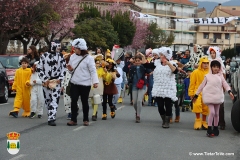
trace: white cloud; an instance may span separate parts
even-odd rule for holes
[[[211,2],[222,3],[230,1],[231,0],[193,0],[193,1],[206,2]]]

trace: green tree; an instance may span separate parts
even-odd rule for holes
[[[85,4],[81,4],[81,7],[83,10],[84,11],[79,13],[74,21],[75,23],[79,23],[85,20],[86,19],[94,18],[99,17],[101,17],[101,15],[99,7],[92,5],[94,4],[87,5],[84,3]]]
[[[158,27],[157,23],[151,23],[148,28],[149,32],[149,33],[146,38],[145,42],[146,46],[146,48],[157,48],[163,46],[168,46],[172,45],[173,41],[174,43],[175,37],[175,36],[173,32],[168,33],[165,31],[159,28]]]
[[[114,28],[108,20],[100,18],[96,17],[98,18],[86,19],[78,24],[77,23],[74,29],[73,30],[74,35],[75,33],[75,37],[80,37],[85,39],[88,45],[89,49],[95,49],[95,48],[100,46],[105,49],[112,47],[115,44],[119,42],[118,35],[118,34],[115,30],[114,32]]]
[[[49,27],[49,23],[52,21],[58,21],[60,18],[58,14],[54,11],[51,5],[49,5],[49,3],[45,1],[40,1],[37,5],[32,8],[32,11],[31,9],[32,14],[36,14],[42,12],[43,8],[44,10],[43,14],[40,14],[38,18],[32,26],[29,27],[31,28],[25,28],[23,34],[13,37],[13,41],[14,40],[16,39],[21,41],[23,45],[24,53],[25,55],[27,52],[27,46],[32,38],[32,44],[30,45],[37,45],[42,37],[44,37],[48,36],[50,32]]]
[[[227,58],[230,58],[235,57],[237,55],[234,51],[234,48],[230,48],[232,49],[228,48],[226,49],[221,52],[221,56],[225,56],[227,60]]]
[[[120,7],[118,7],[115,5],[109,6],[109,8],[107,9],[102,9],[100,13],[100,8],[91,4],[90,5],[82,4],[82,7],[84,11],[78,14],[75,20],[75,23],[81,23],[87,19],[93,19],[98,17],[110,21],[110,22],[114,28],[114,29],[118,34],[119,43],[117,43],[123,47],[126,46],[131,45],[136,31],[136,28],[133,22],[130,18],[130,12],[128,11],[122,11]],[[113,46],[108,46],[111,47]]]
[[[135,27],[133,22],[130,19],[130,14],[129,12],[125,12],[119,11],[113,16],[109,16],[109,13],[106,14],[106,18],[107,18],[111,21],[115,31],[118,33],[119,41],[119,45],[123,46],[122,47],[126,46],[131,45],[136,31],[136,27]]]

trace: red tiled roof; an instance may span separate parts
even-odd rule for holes
[[[240,16],[240,10],[234,10],[222,9],[218,9],[224,12],[233,16]]]

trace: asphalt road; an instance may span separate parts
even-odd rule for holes
[[[107,121],[101,120],[101,115],[99,115],[98,121],[90,123],[90,126],[86,127],[82,125],[82,113],[78,118],[78,126],[71,127],[66,125],[67,122],[62,99],[61,99],[57,116],[56,127],[47,126],[46,108],[44,111],[44,115],[42,119],[35,118],[33,119],[19,117],[18,119],[7,116],[12,107],[14,98],[10,98],[8,104],[0,104],[0,160],[91,160],[189,160],[208,159],[213,160],[218,159],[231,159],[240,160],[240,134],[235,131],[231,125],[230,114],[232,103],[228,96],[226,96],[225,107],[225,114],[227,126],[225,131],[220,131],[219,137],[210,138],[206,137],[206,131],[202,130],[199,131],[193,130],[194,114],[190,112],[181,112],[181,116],[180,123],[172,123],[169,129],[162,129],[160,117],[156,107],[143,106],[140,124],[135,124],[135,113],[133,107],[129,105],[129,97],[125,98],[124,104],[118,104],[118,108],[115,119],[111,119],[109,114]],[[6,134],[12,131],[20,132],[20,150],[18,154],[14,155],[10,155],[7,150],[7,139]],[[231,155],[222,155],[230,152]],[[102,107],[99,107],[100,114]],[[89,111],[91,116],[92,110]]]

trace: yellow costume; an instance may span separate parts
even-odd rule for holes
[[[208,58],[204,56],[204,57],[201,58],[197,69],[193,71],[190,77],[190,83],[188,93],[190,97],[194,97],[195,94],[198,88],[204,79],[205,75],[208,74],[209,70],[209,68],[207,69],[203,69],[202,67],[202,63],[205,62],[209,62]],[[202,94],[203,93],[199,94],[197,99],[196,100],[194,104],[193,102],[193,108],[192,112],[196,113],[197,114],[201,114],[206,116],[210,113],[209,112],[208,106],[203,103],[202,98]],[[207,128],[208,126],[206,121],[202,121],[201,119],[197,118],[196,118],[194,126],[194,129],[200,129],[203,124],[204,128]]]
[[[22,115],[22,116],[26,117],[30,115],[30,98],[31,86],[27,86],[26,83],[31,81],[30,80],[30,79],[32,72],[30,68],[22,69],[24,68],[20,68],[16,70],[14,81],[12,88],[14,90],[16,90],[16,95],[14,101],[14,109],[10,112],[19,112],[19,111],[21,107],[24,111]]]
[[[91,98],[92,106],[93,110],[92,119],[94,122],[97,118],[97,115],[98,105],[94,104],[93,97],[93,95],[98,94],[102,96],[103,94],[103,86],[104,88],[103,82],[103,78],[106,74],[106,72],[105,72],[103,67],[99,67],[98,66],[97,71],[99,82],[98,86],[99,87],[95,88],[92,87],[90,91],[89,96]],[[96,57],[95,55],[95,60],[99,60],[97,61],[104,63],[101,59],[102,59],[102,54],[101,56],[97,55]],[[104,64],[100,64],[100,66],[102,65]]]

